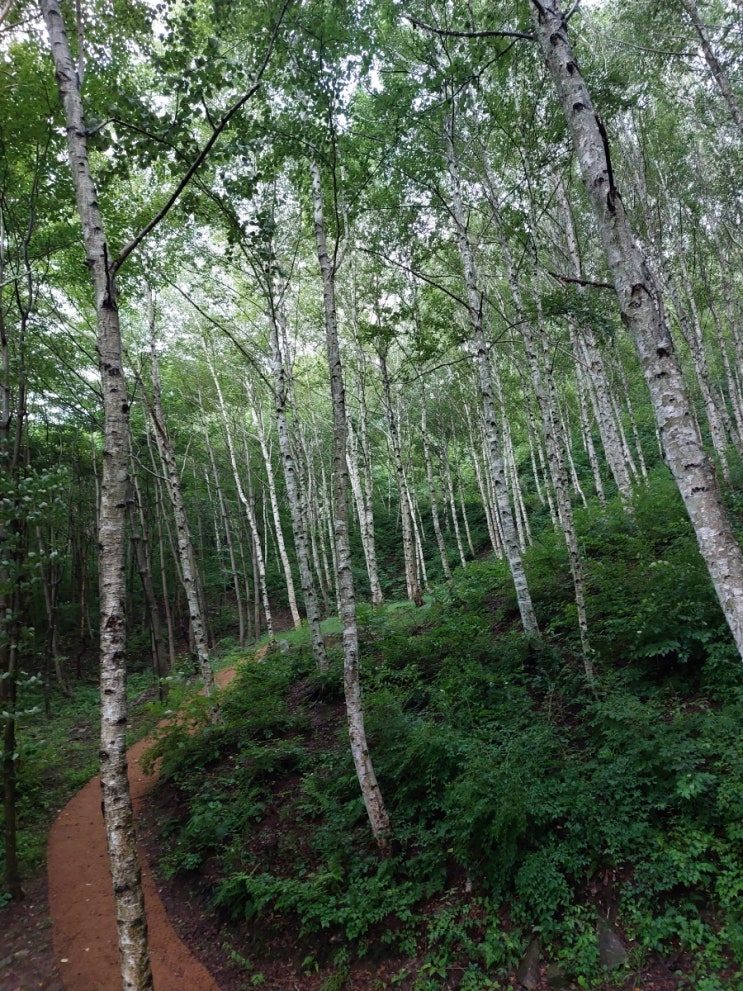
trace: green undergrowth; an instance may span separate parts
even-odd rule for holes
[[[100,697],[98,685],[92,681],[75,684],[70,698],[55,688],[51,690],[47,717],[42,679],[22,679],[19,688],[19,704],[16,719],[16,740],[18,851],[22,877],[27,877],[44,863],[49,829],[55,817],[67,802],[98,770]],[[158,685],[151,671],[134,671],[127,678],[129,713],[128,739],[131,744],[151,731],[159,720],[182,705],[199,688],[190,675],[191,663],[167,679],[169,691],[167,699],[160,701]],[[0,859],[3,854],[4,822],[3,811],[0,805]],[[0,902],[6,900],[0,883]]]
[[[587,685],[575,630],[567,560],[551,534],[536,545],[527,562],[545,639],[529,640],[516,631],[515,603],[502,562],[482,561],[467,568],[424,609],[359,610],[367,734],[376,770],[393,827],[392,855],[381,860],[370,835],[348,748],[343,712],[341,651],[335,650],[328,675],[316,674],[306,638],[244,666],[223,700],[224,723],[191,734],[182,727],[162,736],[151,756],[162,756],[164,778],[178,810],[164,822],[162,872],[171,877],[209,876],[211,906],[223,919],[248,924],[239,952],[248,960],[300,942],[304,969],[334,967],[339,974],[360,957],[397,959],[395,983],[421,991],[441,987],[500,988],[536,933],[566,988],[624,987],[656,957],[680,969],[680,985],[717,991],[743,988],[743,737],[743,677],[681,508],[661,478],[651,499],[638,498],[631,514],[614,504],[580,517],[597,683]],[[600,965],[595,928],[600,918],[614,920],[629,952],[611,976]]]

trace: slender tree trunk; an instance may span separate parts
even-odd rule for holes
[[[497,423],[489,353],[484,328],[484,295],[479,287],[474,253],[467,229],[458,168],[454,145],[454,120],[452,112],[447,121],[444,136],[452,199],[452,210],[467,289],[468,311],[479,374],[485,429],[489,453],[489,466],[498,514],[503,531],[503,542],[506,556],[513,581],[524,631],[531,636],[539,636],[538,625],[528,586],[507,489]]]
[[[428,433],[425,389],[422,378],[421,383],[421,432],[427,481],[431,505],[431,509],[434,532],[439,552],[443,572],[446,582],[450,584],[452,580],[452,574],[448,559],[448,554],[441,526],[437,493],[435,485],[430,442]]]
[[[570,330],[573,353],[575,357],[576,373],[576,389],[578,397],[580,421],[584,447],[588,456],[594,481],[594,486],[599,502],[603,505],[606,501],[605,491],[601,474],[601,468],[593,439],[591,417],[589,410],[589,389],[582,361],[580,347],[574,328],[571,324]]]
[[[0,695],[2,738],[1,754],[4,866],[4,884],[13,899],[20,900],[24,898],[18,854],[17,831],[17,767],[16,740],[18,649],[20,634],[21,583],[12,580],[11,561],[16,564],[22,551],[23,537],[19,530],[22,514],[19,507],[19,466],[12,424],[15,415],[15,435],[23,429],[23,404],[21,396],[14,409],[11,399],[10,348],[6,330],[3,300],[0,294],[0,344],[2,352],[2,409],[0,413],[0,463],[3,473],[2,479],[3,511],[0,517],[0,663]],[[0,241],[0,293],[4,282],[3,245]]]
[[[155,481],[155,505],[158,539],[158,555],[163,602],[168,641],[168,652],[169,670],[174,670],[177,662],[174,625],[171,604],[163,530],[166,525],[164,521],[162,479],[157,470],[157,466],[152,445],[151,434],[147,430],[147,443],[152,471]]]
[[[49,669],[54,668],[57,686],[65,697],[72,697],[72,693],[67,683],[63,673],[59,648],[58,608],[59,594],[59,589],[63,576],[59,561],[55,560],[44,565],[42,578],[47,622],[47,631],[45,641],[45,657]],[[55,542],[55,534],[50,534],[48,540],[44,540],[41,530],[37,529],[39,552],[42,559],[49,557],[49,550]]]
[[[259,443],[264,462],[269,491],[269,495],[279,556],[284,573],[290,610],[294,627],[298,630],[301,626],[301,618],[297,604],[294,582],[283,533],[277,496],[275,478],[260,407],[253,394],[252,388],[246,379],[245,386],[248,397],[253,409]]]
[[[355,595],[348,532],[348,509],[347,500],[348,472],[346,460],[346,424],[345,391],[338,336],[335,294],[335,268],[328,252],[324,221],[323,196],[319,166],[311,162],[315,233],[318,261],[322,280],[327,352],[333,412],[334,527],[340,611],[342,616],[344,655],[344,688],[351,750],[365,805],[375,839],[384,855],[389,852],[390,824],[372,763],[365,732],[359,672],[359,653]]]
[[[238,618],[238,628],[239,646],[244,646],[246,637],[245,620],[245,611],[240,586],[239,575],[230,520],[226,502],[220,480],[213,448],[211,444],[206,426],[204,426],[204,438],[212,469],[212,476],[216,488],[224,538],[227,544],[233,590]]]
[[[408,599],[418,606],[423,605],[418,570],[416,563],[413,524],[410,505],[408,500],[400,439],[392,394],[388,368],[386,347],[380,346],[378,353],[378,359],[383,388],[383,402],[388,425],[391,446],[398,486],[403,545],[403,555]]]
[[[45,20],[60,93],[66,116],[69,159],[78,212],[82,221],[87,263],[94,287],[101,380],[104,402],[105,426],[104,456],[98,531],[100,602],[101,718],[100,773],[103,795],[103,807],[117,916],[124,991],[149,991],[153,985],[148,951],[147,928],[127,774],[126,749],[127,712],[125,678],[126,616],[125,606],[126,500],[128,440],[128,400],[124,376],[116,288],[109,266],[109,255],[88,157],[86,131],[77,75],[57,0],[42,0],[41,9]]]
[[[721,414],[713,397],[699,316],[691,293],[687,293],[688,311],[684,305],[671,272],[667,270],[665,281],[667,291],[673,305],[681,334],[687,345],[706,413],[707,424],[713,447],[717,455],[722,473],[726,481],[730,481],[730,470],[727,458],[727,439]],[[688,274],[683,263],[683,247],[676,256],[682,263],[683,278],[688,289]]]
[[[590,683],[594,680],[585,603],[585,583],[564,459],[569,456],[566,434],[561,428],[555,385],[552,374],[545,370],[545,363],[539,347],[539,339],[543,332],[541,327],[533,327],[528,317],[518,276],[504,231],[496,196],[495,180],[486,161],[491,197],[491,205],[514,304],[530,371],[547,450],[547,458],[556,499],[559,518],[567,549],[573,583],[585,674]]]
[[[584,377],[586,390],[591,399],[608,465],[623,500],[628,506],[632,493],[631,481],[611,401],[612,391],[594,331],[587,321],[570,327],[580,374],[583,367],[589,373]],[[563,182],[559,179],[556,190],[562,213],[567,253],[571,263],[571,276],[578,279],[583,276],[577,237],[569,204]]]
[[[470,555],[474,559],[476,556],[467,514],[463,480],[457,459],[455,463],[457,490],[464,529]]]
[[[152,426],[159,457],[165,473],[167,489],[174,515],[178,558],[180,565],[180,574],[189,610],[190,632],[197,657],[199,671],[204,684],[204,691],[207,696],[213,694],[215,686],[207,635],[203,612],[191,532],[183,496],[182,483],[173,446],[168,433],[162,406],[159,367],[154,336],[154,316],[151,315],[152,336],[150,349],[151,355],[152,397],[148,395],[142,383],[141,391]],[[212,714],[213,721],[220,719],[218,707],[214,707]]]
[[[139,574],[144,596],[146,621],[150,632],[153,655],[153,671],[160,684],[161,698],[163,693],[162,680],[169,674],[163,646],[159,610],[152,581],[149,547],[138,480],[132,463],[130,476],[131,482],[131,490],[127,500],[130,528],[130,537],[134,550],[136,565]]]
[[[743,657],[743,555],[724,507],[715,474],[700,437],[667,324],[662,299],[641,249],[636,243],[614,179],[605,129],[597,116],[568,39],[567,22],[557,0],[532,0],[533,24],[552,78],[559,94],[615,286],[623,318],[633,339],[650,393],[665,458],[675,478],[685,504],[724,613],[739,650]]]
[[[230,423],[219,380],[214,367],[207,356],[208,364],[215,386],[235,483],[240,501],[243,506],[252,537],[256,586],[260,588],[269,639],[274,640],[273,622],[267,586],[263,549],[252,497],[246,496],[238,468]],[[255,626],[259,625],[258,619]]]
[[[373,462],[369,434],[369,421],[365,382],[361,379],[358,399],[359,405],[358,436],[361,455],[361,469],[364,512],[363,517],[363,526],[368,543],[367,556],[372,605],[378,607],[382,605],[384,600],[378,570],[374,521],[374,493]]]
[[[443,469],[443,476],[446,489],[447,501],[451,518],[461,567],[464,571],[467,566],[467,562],[460,530],[455,496],[453,475],[449,457],[447,440],[443,440],[440,451],[440,459]]]
[[[471,461],[485,517],[492,550],[500,560],[503,556],[503,548],[499,535],[495,518],[496,512],[491,495],[490,489],[483,474],[478,446],[474,437],[471,422],[468,421],[469,444]],[[475,551],[471,548],[473,556]]]
[[[312,573],[307,527],[307,503],[306,492],[298,471],[288,423],[288,406],[290,399],[289,381],[291,373],[285,362],[281,345],[280,328],[284,328],[286,319],[279,295],[271,288],[268,311],[274,394],[274,411],[284,480],[289,506],[301,585],[314,657],[319,671],[327,671],[328,660],[321,628],[321,617],[316,588]]]
[[[406,498],[410,509],[411,518],[411,522],[418,563],[418,569],[421,576],[424,590],[430,594],[430,589],[425,561],[422,536],[422,520],[419,506],[408,485],[407,476],[404,476],[404,482]]]
[[[679,0],[680,5],[687,13],[699,37],[707,64],[720,91],[742,136],[743,136],[743,110],[738,102],[728,78],[711,44],[705,27],[699,15],[696,0]]]

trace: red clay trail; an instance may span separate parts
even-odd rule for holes
[[[67,991],[121,991],[121,979],[114,907],[101,805],[100,781],[97,776],[82,788],[61,812],[50,832],[47,859],[50,913],[52,920],[54,948],[58,966]],[[140,844],[140,852],[154,983],[157,991],[220,991],[209,973],[182,942],[170,924],[156,888],[150,865]],[[145,776],[138,765],[142,754],[153,741],[147,737],[128,750],[129,776],[135,819],[139,816],[145,797],[156,781],[158,775]],[[218,672],[217,681],[221,688],[235,675],[234,667]]]

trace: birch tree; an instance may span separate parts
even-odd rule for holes
[[[142,384],[142,393],[150,420],[157,450],[165,477],[167,489],[174,517],[180,574],[188,606],[191,633],[206,696],[214,694],[215,685],[204,614],[199,590],[200,586],[190,525],[183,495],[183,488],[174,447],[168,431],[162,400],[162,391],[155,333],[155,317],[153,300],[149,298],[151,395]],[[218,709],[214,708],[211,716],[218,721]]]
[[[557,0],[531,0],[534,29],[560,100],[579,163],[583,181],[616,290],[622,317],[632,337],[649,391],[666,461],[674,476],[696,534],[700,551],[705,561],[731,632],[743,658],[743,557],[721,497],[714,469],[703,447],[667,321],[663,299],[643,251],[637,243],[616,184],[607,132],[595,109],[571,46],[566,17]]]
[[[527,634],[538,636],[539,631],[521,554],[513,514],[509,500],[498,428],[489,351],[485,331],[485,317],[486,299],[479,282],[474,251],[466,220],[459,170],[454,141],[455,115],[453,109],[448,113],[444,128],[444,144],[451,191],[451,211],[463,268],[467,293],[468,315],[479,374],[483,416],[487,440],[489,469],[499,518],[503,531],[503,545],[514,585],[523,628]]]
[[[365,805],[374,836],[383,854],[389,851],[390,823],[372,763],[365,731],[359,672],[359,650],[355,592],[352,570],[348,526],[348,508],[347,495],[348,479],[346,430],[347,418],[343,372],[339,343],[335,294],[335,281],[338,261],[337,246],[332,259],[328,249],[325,221],[324,198],[320,168],[313,160],[311,164],[313,216],[318,263],[322,281],[327,355],[332,399],[334,520],[333,527],[340,608],[343,630],[344,660],[344,689],[351,750]]]
[[[84,239],[87,263],[94,289],[101,382],[104,402],[105,432],[98,533],[99,567],[101,710],[100,772],[104,815],[116,909],[124,991],[149,991],[153,986],[147,939],[147,926],[127,772],[126,749],[127,711],[125,681],[126,613],[125,569],[127,461],[129,429],[129,406],[123,367],[117,289],[97,194],[90,167],[79,77],[70,49],[58,0],[42,0],[41,9],[47,28],[54,67],[66,118],[69,162]]]

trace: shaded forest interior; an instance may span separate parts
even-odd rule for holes
[[[743,986],[741,815],[743,644],[743,217],[743,13],[733,0],[666,0],[661,4],[594,3],[564,11],[556,0],[457,5],[436,2],[68,3],[0,3],[0,692],[3,902],[22,899],[24,878],[41,866],[49,818],[100,763],[113,879],[136,931],[143,914],[122,744],[183,704],[191,727],[162,735],[163,781],[156,798],[162,875],[174,897],[192,898],[224,928],[228,985],[321,988],[479,989],[524,986],[732,989]],[[122,973],[138,991],[151,988],[146,941],[129,940]],[[234,689],[214,690],[213,667],[247,659]],[[264,663],[252,660],[258,642],[270,646]]]

